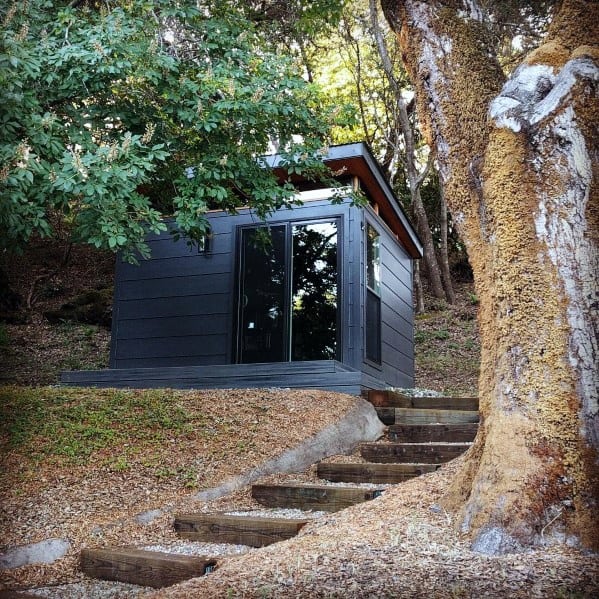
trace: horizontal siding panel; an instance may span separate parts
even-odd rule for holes
[[[138,265],[121,264],[119,272],[119,281],[130,281],[168,277],[174,277],[195,275],[207,273],[231,273],[233,266],[231,252],[217,254],[197,255],[169,258],[154,258],[140,262]]]
[[[224,294],[230,292],[231,282],[231,275],[227,273],[204,274],[181,277],[173,277],[135,281],[123,281],[118,288],[118,300],[144,299],[192,295],[200,297],[205,294]]]
[[[391,348],[393,348],[405,355],[410,357],[412,345],[411,340],[396,332],[387,327],[384,327],[382,333],[382,342]]]
[[[235,217],[225,212],[220,211],[206,212],[206,217],[211,226],[212,233],[216,234],[230,231],[232,225],[231,224]],[[146,238],[150,243],[158,240],[170,239],[169,231],[173,230],[176,226],[174,219],[165,219],[164,221],[168,228],[168,230],[157,234],[155,233],[149,233]]]
[[[219,314],[228,314],[230,310],[231,293],[209,295],[176,297],[118,301],[118,320],[157,317],[188,316]]]
[[[230,319],[228,315],[210,315],[206,316],[192,316],[161,318],[147,318],[132,320],[124,320],[118,323],[117,339],[141,339],[159,337],[178,337],[192,335],[198,335],[223,333],[228,330]]]
[[[148,242],[151,253],[151,257],[160,259],[178,257],[196,257],[200,258],[204,255],[198,252],[197,247],[188,245],[184,240],[175,241],[169,236]],[[210,240],[210,252],[219,253],[225,252],[231,247],[232,237],[232,233],[229,231],[213,235]]]
[[[139,359],[131,358],[116,360],[114,367],[115,369],[128,368],[140,368],[147,371],[156,368],[186,367],[210,366],[227,363],[227,355],[216,354],[208,356],[197,356],[193,355],[185,356],[150,358],[141,358]],[[144,381],[143,376],[138,380]],[[152,388],[151,384],[145,388]],[[70,385],[76,383],[66,383]],[[101,385],[105,387],[111,385]]]
[[[148,358],[176,357],[195,356],[225,355],[228,343],[226,335],[199,335],[173,338],[169,337],[147,339],[135,339],[119,340],[116,347],[116,359],[128,356],[134,356],[141,359]]]
[[[405,250],[405,249],[396,239],[391,237],[386,232],[385,231],[382,235],[382,248],[384,253],[392,257],[397,264],[398,268],[410,272],[411,264],[411,259]]]
[[[385,274],[383,276],[383,282],[387,282],[391,288],[399,288],[406,289],[409,293],[411,289],[411,273],[400,266],[393,256],[389,256],[388,261],[383,263],[383,267]]]
[[[381,306],[382,320],[384,327],[388,326],[407,338],[411,338],[413,334],[413,325],[402,316],[391,306],[387,302],[383,301]]]
[[[389,267],[383,265],[383,272],[381,277],[382,281],[383,290],[382,292],[384,296],[387,293],[402,300],[407,306],[411,308],[413,300],[412,297],[412,293],[408,285],[407,285],[398,278],[394,272],[389,269]]]
[[[406,355],[402,352],[384,342],[382,344],[382,353],[383,369],[386,365],[393,369],[397,369],[404,372],[410,372],[413,367],[413,363],[412,358]]]

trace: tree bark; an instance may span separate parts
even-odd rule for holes
[[[387,47],[381,32],[378,20],[378,8],[376,0],[369,0],[369,6],[371,26],[376,45],[384,70],[393,90],[397,107],[398,118],[405,147],[405,164],[407,173],[412,205],[418,231],[423,243],[423,256],[431,292],[437,299],[445,299],[452,304],[454,300],[445,291],[437,258],[430,226],[420,192],[421,185],[430,167],[430,162],[423,172],[419,173],[416,161],[414,135],[409,119],[406,103],[402,96],[402,91],[394,75],[391,61],[388,54]],[[421,282],[421,276],[419,272],[418,277]],[[422,286],[419,290],[422,294]]]
[[[459,528],[472,537],[474,550],[490,553],[513,551],[527,545],[559,542],[599,549],[599,465],[598,348],[599,212],[597,123],[599,119],[599,2],[563,0],[544,44],[525,59],[506,82],[490,50],[484,16],[474,0],[449,1],[383,0],[384,11],[398,38],[408,72],[417,90],[418,108],[428,141],[435,146],[447,202],[467,248],[480,301],[481,373],[479,384],[481,429],[444,504],[457,511]]]
[[[440,187],[440,235],[441,239],[439,251],[439,257],[441,276],[447,299],[450,304],[454,304],[456,300],[451,277],[448,250],[448,210],[444,192],[442,185]]]

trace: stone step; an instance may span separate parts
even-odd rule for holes
[[[391,407],[406,408],[448,410],[469,410],[478,411],[479,407],[479,402],[478,397],[452,397],[448,396],[436,397],[414,397],[388,390],[370,390],[368,393],[368,400],[376,407]]]
[[[310,519],[281,518],[232,515],[223,513],[203,514],[184,514],[175,516],[174,527],[180,537],[191,540],[197,541],[219,543],[228,543],[260,547],[288,539],[296,535],[299,531]]]
[[[301,485],[252,485],[252,497],[261,504],[268,507],[297,508],[296,509],[335,512],[355,504],[372,499],[380,495],[384,490],[359,487],[340,487],[329,485]]]
[[[410,443],[445,442],[468,442],[473,441],[477,433],[479,424],[475,423],[467,423],[465,424],[428,424],[418,425],[396,424],[390,425],[387,432],[388,439],[395,442]]]
[[[435,471],[438,466],[430,464],[414,464],[378,463],[322,463],[317,464],[317,474],[319,478],[335,482],[348,482],[382,484],[396,484],[425,473]]]
[[[369,461],[380,463],[417,463],[440,464],[451,460],[459,456],[470,447],[470,443],[458,443],[454,444],[440,443],[427,444],[389,443],[365,443],[360,446],[360,452],[363,458]]]
[[[414,425],[439,423],[444,424],[478,423],[479,419],[478,411],[470,410],[446,410],[384,407],[380,407],[376,409],[379,418],[383,423],[388,425],[399,424],[409,424]]]
[[[143,550],[131,547],[84,548],[80,555],[80,568],[84,573],[93,578],[122,582],[156,588],[166,587],[188,579],[201,576],[213,570],[216,565],[216,560],[207,556],[193,556]]]

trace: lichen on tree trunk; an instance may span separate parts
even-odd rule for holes
[[[488,47],[483,15],[474,2],[388,0],[382,4],[392,27],[396,30],[406,66],[416,87],[418,106],[427,137],[436,148],[448,204],[468,249],[480,302],[481,372],[479,387],[482,420],[480,432],[445,503],[458,512],[461,529],[472,536],[474,548],[489,553],[508,552],[533,543],[563,542],[599,548],[598,390],[598,300],[599,261],[598,244],[597,139],[599,71],[598,33],[599,7],[596,2],[565,0],[545,42],[505,81]],[[576,22],[582,13],[589,28]]]

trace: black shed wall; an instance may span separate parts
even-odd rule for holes
[[[413,263],[411,258],[386,225],[373,211],[368,208],[363,211],[364,224],[361,239],[362,248],[360,255],[362,260],[361,299],[361,309],[363,316],[361,320],[361,334],[364,344],[367,332],[365,313],[366,309],[365,252],[365,231],[368,222],[379,232],[381,247],[381,363],[377,364],[364,358],[360,368],[366,374],[385,381],[388,385],[408,388],[414,385],[414,344],[413,335],[414,313],[412,294]]]
[[[235,321],[236,266],[237,262],[236,245],[239,226],[262,224],[249,210],[243,210],[237,215],[215,212],[208,215],[212,230],[209,253],[200,254],[183,240],[174,242],[168,233],[148,238],[152,258],[140,262],[139,266],[126,264],[118,260],[116,269],[110,368],[122,368],[229,364],[233,361],[233,340]],[[340,218],[341,234],[339,247],[342,265],[351,252],[349,236],[345,233],[356,216],[349,217],[356,209],[347,204],[334,205],[328,200],[307,202],[298,208],[280,210],[267,222],[272,223],[332,218]],[[351,329],[357,325],[345,318],[352,300],[350,290],[359,286],[359,279],[354,283],[350,272],[342,267],[341,289],[343,301],[341,308],[342,321],[341,356],[343,360],[349,359],[347,347],[351,338],[356,336]]]
[[[236,321],[237,261],[237,237],[240,226],[262,224],[248,209],[236,215],[215,212],[208,215],[212,230],[209,253],[201,254],[181,240],[175,243],[167,233],[150,237],[151,258],[136,266],[117,261],[116,269],[110,368],[114,369],[225,365],[234,363],[233,346]],[[349,202],[335,206],[328,200],[313,200],[293,209],[277,211],[269,220],[270,224],[317,219],[339,218],[340,228],[339,246],[341,267],[340,272],[340,361],[374,379],[393,386],[412,387],[414,374],[412,285],[412,260],[385,224],[371,209],[351,206]],[[381,236],[382,287],[381,292],[381,324],[382,363],[377,365],[365,360],[365,227],[367,220],[373,224]]]

